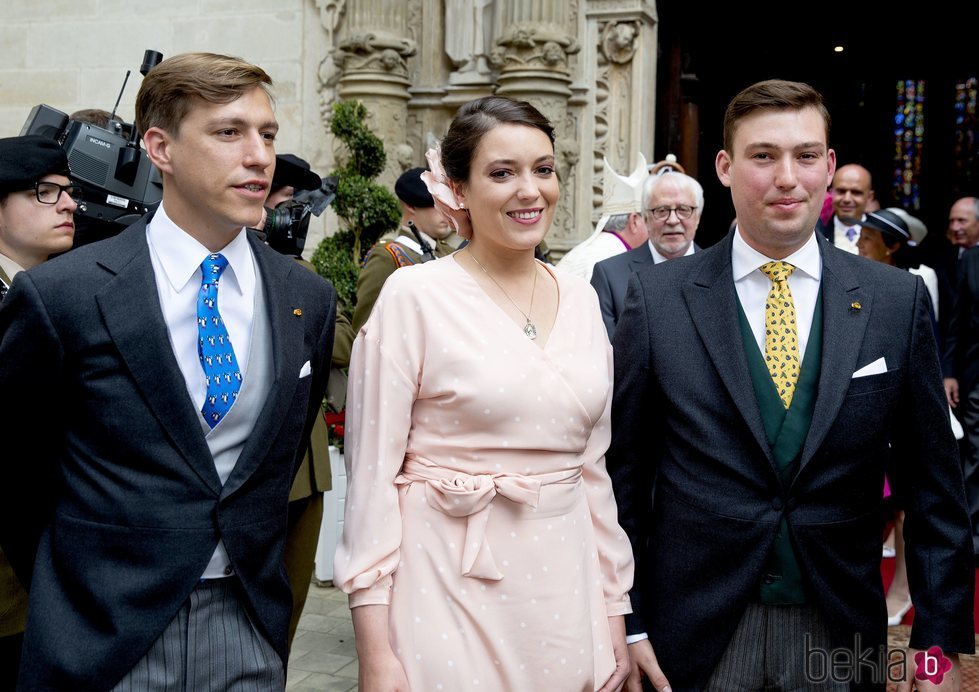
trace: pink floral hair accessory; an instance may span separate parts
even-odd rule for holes
[[[426,158],[430,170],[422,172],[421,177],[439,210],[449,221],[459,236],[469,240],[472,236],[472,228],[468,212],[464,209],[450,187],[449,182],[441,163],[441,154],[440,145],[426,151]]]

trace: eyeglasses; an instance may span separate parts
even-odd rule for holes
[[[75,185],[61,185],[51,182],[34,182],[34,189],[36,198],[39,203],[53,205],[58,203],[62,192],[67,193],[70,198],[77,203],[81,202],[82,198],[82,187]]]
[[[667,220],[672,212],[675,212],[678,218],[682,220],[690,219],[697,207],[686,205],[677,205],[676,207],[660,206],[645,210],[650,213],[655,220],[660,221]]]

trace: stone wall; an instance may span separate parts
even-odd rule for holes
[[[18,135],[33,106],[44,103],[67,113],[83,108],[112,109],[128,69],[131,73],[117,113],[131,123],[143,52],[150,48],[167,56],[186,51],[210,51],[237,55],[266,69],[276,83],[276,110],[281,128],[276,150],[303,155],[322,176],[331,171],[336,153],[326,128],[330,104],[338,98],[359,98],[369,107],[372,129],[384,139],[390,159],[381,181],[390,185],[404,168],[424,164],[424,151],[441,136],[458,105],[478,96],[499,92],[534,102],[557,125],[557,165],[562,181],[562,200],[548,241],[558,256],[588,234],[600,214],[602,157],[607,157],[617,171],[632,171],[639,151],[652,161],[656,85],[657,22],[655,0],[275,0],[14,0],[5,4],[0,43],[0,136]],[[329,212],[311,224],[307,256],[322,236],[336,228],[336,218]]]

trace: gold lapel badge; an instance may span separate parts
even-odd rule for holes
[[[302,316],[302,310],[299,308],[297,308],[293,310],[293,315],[298,316],[296,317]]]
[[[851,303],[851,310],[856,311],[857,311],[861,310],[862,306],[860,302],[856,301]]]

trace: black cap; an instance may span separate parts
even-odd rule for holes
[[[300,190],[316,190],[320,188],[322,182],[319,176],[310,170],[310,164],[303,159],[292,154],[281,154],[276,156],[276,166],[272,181],[271,189],[273,190],[287,186]]]
[[[399,177],[395,184],[395,193],[400,200],[410,206],[418,208],[428,208],[436,206],[434,201],[420,175],[428,169],[422,168],[414,168],[406,171]]]
[[[37,135],[27,135],[15,137],[0,138],[0,195],[32,188],[35,182],[48,175],[55,174],[70,175],[66,152],[53,138]]]
[[[886,209],[867,213],[864,220],[856,220],[853,224],[877,230],[892,240],[890,241],[904,243],[911,239],[911,233],[905,220],[893,212]]]

